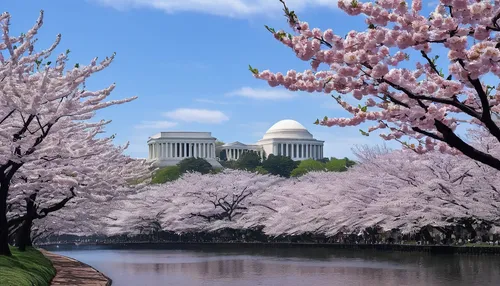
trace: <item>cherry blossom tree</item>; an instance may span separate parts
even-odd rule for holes
[[[15,177],[20,177],[11,184],[9,204],[11,208],[9,226],[13,231],[17,229],[16,236],[16,242],[21,250],[32,244],[30,235],[33,220],[45,218],[48,214],[59,210],[76,197],[76,202],[86,200],[98,204],[104,201],[109,201],[115,197],[118,188],[125,187],[136,190],[144,184],[130,185],[138,179],[145,179],[151,175],[144,160],[135,160],[122,154],[127,146],[115,147],[112,142],[112,137],[100,139],[94,137],[101,132],[102,126],[96,128],[68,134],[63,138],[55,138],[54,136],[46,140],[57,140],[58,149],[51,154],[41,160],[27,163],[19,170]],[[72,213],[80,205],[76,204],[72,209]]]
[[[221,173],[204,175],[197,173],[187,173],[177,180],[160,185],[151,185],[137,193],[128,196],[118,201],[109,217],[115,219],[108,229],[111,234],[125,233],[132,234],[139,234],[141,230],[151,229],[153,225],[160,225],[163,230],[174,231],[179,233],[197,231],[212,231],[225,228],[244,229],[262,225],[266,215],[270,212],[276,212],[271,204],[264,199],[260,199],[273,188],[281,184],[286,179],[275,176],[265,175],[239,170],[225,170]]]
[[[353,117],[349,118],[325,118],[315,123],[326,126],[355,126],[371,120],[376,123],[364,135],[379,129],[388,131],[379,135],[386,140],[396,140],[419,153],[437,150],[446,153],[456,154],[461,153],[473,159],[500,170],[500,158],[479,150],[458,135],[457,126],[462,123],[485,128],[496,140],[500,140],[500,129],[493,119],[500,110],[500,86],[495,87],[500,73],[500,22],[500,1],[450,0],[439,0],[431,15],[423,15],[422,1],[380,0],[376,1],[338,0],[338,7],[351,16],[363,14],[368,29],[361,31],[350,31],[345,37],[334,33],[332,29],[322,30],[310,27],[307,22],[300,21],[296,14],[286,6],[284,0],[279,0],[283,3],[286,16],[294,34],[267,27],[276,39],[292,49],[300,60],[310,61],[312,69],[301,72],[290,70],[285,74],[250,68],[255,77],[266,81],[272,86],[282,86],[289,90],[341,94],[331,96]],[[362,103],[355,107],[340,96],[348,94]],[[447,50],[448,60],[438,60],[441,50]]]
[[[19,36],[12,36],[9,31],[11,16],[7,13],[0,14],[0,22],[2,37],[0,44],[0,187],[0,255],[10,255],[8,244],[7,199],[13,178],[25,164],[42,160],[47,157],[47,152],[53,152],[57,147],[57,140],[47,140],[55,134],[61,134],[55,138],[63,138],[62,134],[68,134],[79,128],[77,121],[85,121],[91,119],[96,111],[106,107],[131,101],[136,97],[121,100],[105,101],[108,96],[114,88],[114,84],[104,89],[96,91],[88,91],[84,85],[87,78],[109,66],[113,60],[114,56],[108,57],[100,62],[95,58],[86,66],[77,64],[73,67],[68,67],[69,55],[69,50],[61,54],[51,61],[51,55],[59,44],[61,36],[57,36],[54,42],[48,49],[37,51],[34,46],[37,34],[43,22],[43,11],[33,27]],[[104,125],[104,122],[94,124]]]

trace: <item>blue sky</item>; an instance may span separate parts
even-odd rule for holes
[[[110,99],[138,96],[137,100],[99,112],[98,117],[112,120],[106,131],[117,134],[118,145],[130,140],[129,154],[134,157],[147,157],[147,137],[161,131],[181,130],[186,131],[211,131],[212,135],[225,142],[239,141],[245,143],[255,143],[272,124],[282,119],[294,119],[305,125],[317,139],[325,140],[325,156],[352,157],[350,149],[354,144],[380,144],[384,141],[377,136],[364,137],[360,134],[357,127],[347,128],[314,126],[313,122],[318,118],[348,115],[326,94],[292,93],[279,88],[270,88],[265,82],[255,79],[248,70],[248,63],[259,69],[285,72],[290,69],[303,71],[310,65],[296,58],[293,52],[275,40],[264,28],[265,24],[275,28],[288,28],[278,0],[65,0],[3,1],[2,10],[12,13],[11,32],[15,34],[24,32],[33,25],[41,8],[45,11],[44,26],[39,34],[38,50],[48,47],[58,33],[62,33],[62,40],[57,53],[71,49],[70,60],[75,63],[86,64],[95,56],[102,58],[116,52],[116,61],[106,70],[96,75],[86,84],[88,88],[99,89],[115,82],[117,86]],[[334,32],[344,35],[352,29],[359,30],[366,28],[362,17],[350,17],[337,9],[335,0],[288,0],[288,6],[299,13],[300,18],[319,28],[334,28]]]

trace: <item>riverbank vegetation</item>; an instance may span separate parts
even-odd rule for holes
[[[62,217],[53,217],[41,222],[45,230],[58,231],[68,234],[83,235],[99,234],[107,236],[124,235],[131,237],[176,233],[183,241],[189,237],[194,241],[221,240],[218,236],[209,233],[221,234],[220,230],[248,233],[234,241],[247,242],[258,236],[265,242],[279,241],[330,243],[403,243],[409,241],[417,241],[421,244],[443,244],[452,245],[479,242],[494,245],[500,241],[500,194],[496,186],[500,185],[499,171],[462,156],[437,153],[417,154],[410,150],[386,152],[384,148],[364,148],[355,150],[360,163],[343,172],[313,171],[299,177],[289,178],[240,170],[227,169],[214,174],[186,173],[173,182],[147,186],[135,193],[121,197],[105,208],[98,207],[91,211],[97,216],[91,227],[77,219],[86,211],[62,212]],[[500,145],[483,131],[471,130],[468,135],[476,148],[495,154],[500,151]]]
[[[48,286],[53,277],[55,276],[56,272],[50,261],[39,251],[31,247],[28,248],[24,251],[19,251],[18,249],[11,247],[12,256],[0,256],[0,285],[5,286]]]

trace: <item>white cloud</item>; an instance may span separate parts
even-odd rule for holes
[[[226,105],[230,103],[228,102],[223,101],[219,101],[208,99],[198,98],[194,100],[196,101],[196,102],[212,104],[217,104]]]
[[[282,89],[257,89],[249,87],[243,87],[239,89],[225,94],[228,96],[237,96],[255,99],[260,100],[278,100],[289,99],[297,96],[298,94],[293,92]]]
[[[172,119],[181,121],[201,123],[216,124],[229,120],[229,117],[222,112],[217,110],[197,109],[181,108],[162,114],[165,116]]]
[[[137,129],[168,129],[177,126],[177,122],[165,121],[142,121],[140,124],[133,126]]]
[[[168,13],[183,12],[189,11],[229,17],[237,17],[241,18],[259,14],[271,16],[281,12],[282,6],[278,0],[91,0],[120,10],[135,8],[152,8],[164,11]],[[286,0],[287,5],[291,10],[300,11],[310,7],[318,7],[337,8],[337,0]]]

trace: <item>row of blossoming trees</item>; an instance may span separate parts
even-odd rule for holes
[[[114,85],[94,92],[85,88],[85,82],[92,75],[108,67],[113,60],[114,56],[98,61],[96,57],[86,66],[77,64],[69,66],[69,50],[56,56],[52,55],[60,43],[61,35],[57,36],[54,43],[46,50],[35,50],[36,35],[43,23],[43,11],[33,27],[26,33],[16,36],[9,34],[11,16],[7,13],[0,14],[0,30],[2,37],[0,44],[0,255],[10,255],[9,238],[22,249],[31,244],[31,231],[34,223],[66,207],[70,209],[96,208],[111,200],[118,188],[122,187],[126,190],[132,190],[127,185],[135,179],[145,176],[148,172],[147,166],[141,161],[122,155],[127,146],[117,147],[112,144],[112,137],[98,136],[109,121],[92,122],[95,112],[107,107],[128,102],[136,98],[110,101],[105,101],[113,89]],[[90,217],[80,216],[83,223]]]
[[[377,242],[396,240],[420,240],[436,243],[440,241],[449,242],[470,239],[486,241],[496,241],[500,239],[500,171],[460,155],[456,156],[432,152],[421,155],[408,150],[389,152],[375,152],[371,149],[365,149],[359,152],[360,164],[343,173],[313,172],[298,178],[290,179],[238,170],[226,170],[220,173],[203,175],[196,173],[185,174],[178,180],[160,185],[151,185],[133,194],[124,195],[105,208],[97,207],[89,213],[88,209],[81,209],[77,212],[67,209],[41,222],[39,227],[43,229],[52,228],[49,234],[100,235],[109,236],[123,234],[132,236],[154,234],[160,232],[174,232],[185,235],[196,233],[193,239],[198,239],[205,234],[230,229],[240,231],[257,230],[272,238],[287,236],[307,236],[324,237],[324,241]],[[495,156],[500,155],[500,146],[492,136],[485,136],[485,132],[471,131],[469,135],[475,148]],[[84,224],[80,218],[90,215],[100,218]]]

